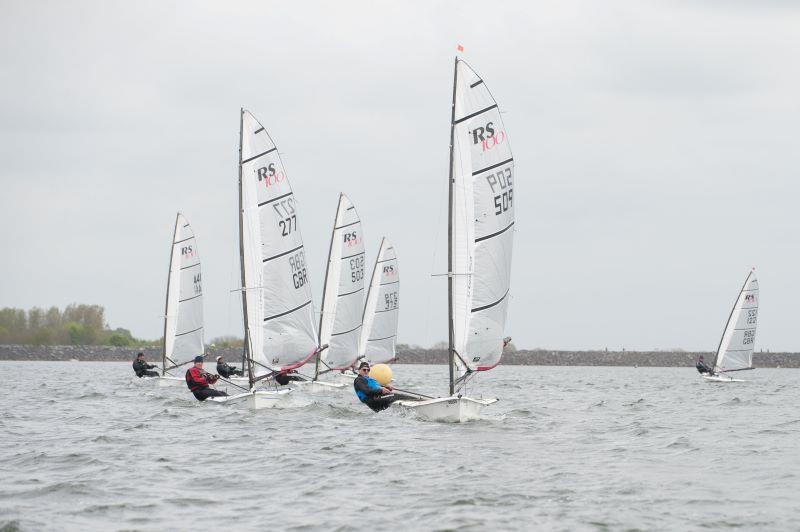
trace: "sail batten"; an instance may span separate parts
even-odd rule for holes
[[[370,280],[366,301],[363,313],[359,357],[363,357],[371,364],[388,363],[397,358],[395,353],[397,330],[399,318],[399,267],[396,250],[384,236],[381,243]]]
[[[187,360],[204,352],[202,289],[202,281],[198,249],[195,236],[188,221],[182,214],[177,213],[171,248],[165,314],[163,364],[162,373],[168,365],[174,365],[174,360]]]
[[[332,370],[340,370],[352,366],[358,358],[360,333],[363,305],[364,275],[364,246],[361,221],[355,208],[346,195],[340,194],[333,227],[324,287],[319,329],[320,344],[329,346],[320,354],[320,362]]]
[[[451,345],[454,370],[451,382],[467,372],[488,370],[496,366],[501,358],[509,295],[514,226],[514,199],[513,194],[514,162],[507,133],[497,104],[484,81],[462,60],[456,60],[452,132],[450,220],[450,311],[452,332]]]
[[[260,123],[247,111],[243,110],[240,162],[240,239],[246,348],[256,374],[264,374],[268,368],[275,370],[287,370],[302,366],[316,353],[318,343],[304,247],[300,230],[298,206],[275,143]]]

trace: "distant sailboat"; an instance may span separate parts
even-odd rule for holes
[[[279,374],[302,366],[318,352],[318,342],[314,319],[311,288],[308,279],[304,246],[299,228],[297,204],[275,144],[262,125],[247,111],[241,110],[240,121],[239,199],[240,252],[243,308],[245,328],[245,360],[248,372],[250,392],[233,396],[211,399],[221,403],[246,397],[252,407],[258,409],[275,407],[292,389],[270,390],[255,390],[257,382],[273,378]]]
[[[395,351],[399,314],[399,289],[400,277],[398,259],[394,248],[385,236],[381,242],[380,247],[373,270],[363,312],[361,335],[359,345],[359,358],[363,358],[372,365],[380,363],[392,363],[396,357]]]
[[[749,273],[733,307],[719,344],[713,367],[713,375],[703,375],[704,379],[716,382],[744,382],[740,379],[735,379],[725,374],[732,372],[754,369],[752,363],[757,325],[759,290],[758,281],[753,268]]]
[[[162,372],[158,380],[159,386],[185,386],[185,378],[173,375],[170,371],[191,363],[194,357],[204,353],[203,307],[201,269],[196,239],[188,220],[179,212],[176,217],[171,248],[164,325],[164,339],[162,355]]]
[[[469,379],[478,372],[493,369],[500,361],[504,345],[510,340],[503,337],[509,296],[514,219],[513,177],[514,163],[507,134],[496,102],[482,79],[463,61],[456,57],[451,117],[448,246],[449,358],[450,374],[449,397],[420,401],[399,401],[400,405],[411,409],[425,419],[457,422],[477,418],[483,408],[498,399],[478,399],[464,396],[459,393]]]

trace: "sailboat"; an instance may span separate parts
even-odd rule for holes
[[[490,370],[499,364],[504,346],[510,339],[503,337],[509,296],[514,219],[513,176],[514,163],[507,133],[497,104],[484,82],[467,63],[456,56],[451,114],[448,219],[448,262],[449,396],[421,401],[398,401],[400,405],[408,408],[424,419],[459,422],[477,418],[484,407],[498,400],[469,397],[462,393],[466,384],[479,372]]]
[[[327,388],[343,389],[346,384],[329,382],[319,379],[325,373],[348,370],[357,361],[362,325],[362,317],[364,294],[365,253],[361,221],[353,204],[346,195],[340,194],[337,210],[332,230],[319,325],[319,342],[329,348],[320,352],[317,358],[314,379],[310,384],[315,392],[323,392]]]
[[[242,109],[240,115],[239,192],[239,232],[242,296],[245,331],[244,350],[248,376],[249,391],[235,396],[208,399],[224,402],[246,398],[253,409],[272,408],[285,400],[292,389],[256,390],[256,384],[302,366],[319,352],[304,246],[298,222],[299,215],[298,206],[276,146],[265,129],[250,112]]]
[[[399,314],[399,291],[400,275],[397,255],[394,248],[385,236],[381,242],[378,254],[374,265],[363,312],[361,335],[359,346],[359,359],[363,358],[372,365],[382,363],[392,363],[396,357],[395,351]]]
[[[727,373],[754,369],[752,363],[757,324],[759,288],[754,268],[749,273],[733,307],[719,344],[713,367],[713,375],[702,375],[704,379],[716,382],[743,382],[743,380],[730,377]]]
[[[204,354],[204,341],[201,267],[195,235],[188,221],[181,213],[177,213],[171,247],[170,260],[166,296],[166,304],[164,322],[164,338],[162,356],[162,370],[158,380],[159,386],[185,386],[185,378],[173,375],[170,371],[193,362],[193,357]]]

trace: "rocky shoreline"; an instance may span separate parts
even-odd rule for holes
[[[693,366],[700,355],[710,358],[714,356],[711,352],[629,351],[571,351],[549,350],[517,350],[505,352],[503,360],[503,365],[582,366],[631,366],[654,367],[678,367]],[[0,345],[0,360],[33,361],[132,361],[138,351],[143,351],[150,362],[159,362],[161,357],[161,347],[140,348],[105,346],[48,346]],[[397,363],[416,364],[446,364],[448,351],[441,349],[408,348],[399,350]],[[800,353],[781,353],[755,352],[753,361],[754,367],[771,368],[800,368]],[[207,359],[211,360],[222,354],[230,363],[241,359],[241,348],[207,348]]]

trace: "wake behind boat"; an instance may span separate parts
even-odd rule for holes
[[[727,373],[754,369],[752,362],[756,332],[758,312],[758,298],[759,288],[757,279],[753,268],[749,273],[733,307],[719,344],[712,371],[701,376],[706,380],[713,382],[744,382],[744,380],[731,377]]]
[[[451,116],[448,229],[449,373],[450,378],[449,397],[417,401],[398,401],[398,405],[408,409],[424,419],[439,421],[460,422],[478,418],[483,408],[498,400],[469,397],[461,393],[470,379],[479,372],[489,370],[499,364],[505,342],[503,338],[509,292],[514,219],[513,176],[514,163],[507,134],[496,102],[482,79],[463,61],[456,57]]]

